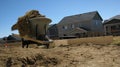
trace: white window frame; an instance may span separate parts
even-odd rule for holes
[[[69,28],[67,26],[63,26],[64,31],[65,30]]]
[[[93,19],[94,25],[98,26],[100,21],[101,20],[94,20]]]
[[[79,27],[82,27],[82,24],[80,22]]]
[[[75,28],[75,25],[73,24],[72,23],[71,28]]]
[[[95,24],[98,25],[98,20],[95,20]]]

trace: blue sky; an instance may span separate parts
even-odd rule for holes
[[[107,19],[108,19],[116,15],[120,14],[120,10],[119,6],[120,0],[0,0],[0,37],[8,36],[9,34],[13,33],[17,33],[17,31],[11,31],[11,26],[16,23],[18,17],[22,16],[28,11],[33,9],[41,11],[40,12],[40,13],[51,19],[52,19],[52,24],[57,23],[63,18],[63,17],[77,14],[86,13],[84,12],[98,11],[104,20]]]

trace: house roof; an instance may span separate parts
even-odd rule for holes
[[[21,37],[17,34],[13,34],[11,35],[10,35],[6,38],[9,40],[21,40]]]
[[[58,24],[52,24],[47,27],[50,28]]]
[[[89,20],[93,19],[96,14],[98,14],[98,16],[99,16],[101,20],[103,20],[97,11],[92,11],[94,12],[91,12],[80,14],[69,16],[63,18],[59,23],[60,24],[66,23],[67,21],[67,23],[80,22]]]
[[[108,20],[103,23],[104,25],[107,24],[118,23],[120,23],[120,19],[110,19],[112,20]]]
[[[114,21],[120,21],[120,15],[117,15],[107,20],[105,20],[103,24],[107,24],[110,23]]]
[[[120,19],[120,15],[117,15],[111,18],[109,19]]]

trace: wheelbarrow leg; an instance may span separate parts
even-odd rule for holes
[[[24,39],[22,37],[21,41],[22,39],[22,47],[23,49],[25,45],[24,44]]]
[[[47,49],[49,48],[49,44],[45,44]]]
[[[22,47],[23,49],[25,45],[26,47],[27,48],[28,48],[30,41],[26,40],[25,41],[22,37]]]

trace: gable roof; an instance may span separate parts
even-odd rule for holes
[[[112,22],[110,21],[118,20],[116,21],[120,20],[120,15],[117,15],[107,20],[105,20],[103,24],[107,24]]]
[[[91,12],[80,14],[69,16],[63,18],[59,23],[60,24],[66,23],[67,21],[67,23],[80,22],[89,20],[93,19],[96,14],[100,17],[101,20],[103,20],[97,11],[92,11],[94,12]]]
[[[10,35],[6,38],[9,40],[21,40],[21,37],[17,34],[13,34],[11,35]]]
[[[112,19],[110,20],[104,21],[103,25],[104,23],[104,25],[107,24],[119,23],[120,21],[120,19]]]
[[[120,15],[117,15],[111,18],[109,19],[120,19]]]
[[[57,25],[58,24],[52,24],[47,27],[50,28]]]

